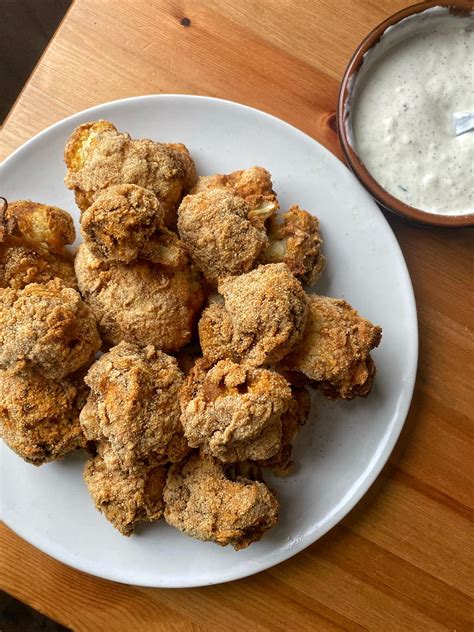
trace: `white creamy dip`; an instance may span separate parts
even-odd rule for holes
[[[474,130],[456,137],[453,116],[455,112],[474,112],[474,13],[467,17],[455,17],[438,7],[406,19],[386,31],[379,42],[366,56],[355,81],[349,122],[356,152],[376,181],[392,195],[413,207],[434,213],[448,215],[464,215],[474,213]]]

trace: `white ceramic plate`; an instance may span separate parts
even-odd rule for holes
[[[348,299],[365,316],[383,327],[383,342],[374,355],[378,370],[375,387],[369,399],[331,403],[317,394],[314,398],[315,414],[298,436],[294,453],[297,469],[290,478],[270,480],[281,502],[280,524],[259,542],[240,552],[193,540],[163,523],[141,527],[131,538],[122,537],[95,509],[81,477],[84,455],[76,454],[36,469],[19,458],[1,443],[0,484],[2,518],[5,523],[30,543],[61,561],[86,572],[120,582],[149,586],[182,587],[220,583],[256,573],[299,553],[340,521],[365,493],[386,462],[402,428],[412,396],[417,363],[417,319],[412,286],[400,248],[382,213],[348,169],[317,142],[279,119],[236,103],[202,97],[162,95],[134,98],[101,105],[61,121],[33,138],[8,158],[0,169],[0,194],[10,199],[27,198],[63,207],[79,219],[72,193],[64,187],[63,147],[71,131],[82,122],[104,118],[135,137],[185,142],[195,160],[199,174],[226,172],[256,164],[269,168],[283,209],[295,202],[320,217],[328,267],[316,289],[320,293]]]

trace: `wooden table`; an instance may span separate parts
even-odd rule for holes
[[[289,561],[256,576],[225,585],[187,590],[145,589],[115,584],[70,569],[30,546],[5,527],[1,527],[0,587],[62,623],[79,631],[206,630],[347,630],[406,631],[471,630],[474,616],[472,597],[472,463],[472,339],[468,333],[472,318],[473,231],[442,230],[410,225],[391,215],[388,217],[406,257],[415,289],[420,327],[420,361],[415,395],[405,428],[395,451],[375,485],[348,517],[325,537]],[[111,99],[150,93],[190,93],[222,97],[260,108],[292,123],[341,156],[334,128],[334,115],[340,78],[355,46],[368,31],[389,14],[409,3],[402,0],[207,0],[202,2],[142,0],[76,0],[19,98],[0,134],[0,159],[36,133],[71,113]]]

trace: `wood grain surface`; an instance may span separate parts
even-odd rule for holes
[[[76,631],[279,630],[470,631],[474,628],[472,496],[473,464],[473,335],[473,232],[466,229],[442,230],[411,225],[393,216],[387,216],[406,257],[416,294],[420,332],[420,360],[415,394],[405,429],[388,465],[368,494],[342,523],[298,556],[254,577],[219,586],[183,590],[145,589],[115,584],[69,569],[27,544],[3,525],[0,530],[0,587]],[[292,123],[341,156],[333,126],[339,81],[355,46],[374,25],[408,3],[400,0],[264,0],[181,2],[149,0],[76,0],[19,98],[0,133],[0,159],[36,133],[69,114],[104,101],[149,93],[190,93],[222,97],[260,108]]]

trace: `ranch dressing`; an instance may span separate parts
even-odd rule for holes
[[[360,158],[376,181],[392,195],[413,207],[433,213],[447,215],[466,215],[474,212],[474,131],[455,137],[453,115],[457,112],[474,112],[474,12],[468,18],[449,15],[446,9],[437,7],[406,19],[386,30],[380,41],[366,56],[354,85],[350,121],[353,143]]]

